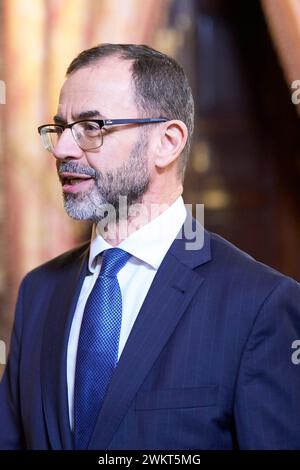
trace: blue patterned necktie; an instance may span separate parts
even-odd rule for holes
[[[114,248],[104,251],[100,273],[88,298],[85,308],[79,338],[76,365],[74,399],[74,439],[75,449],[87,449],[92,434],[110,381],[118,360],[118,352],[122,313],[122,299],[117,274],[131,256],[120,248]]]

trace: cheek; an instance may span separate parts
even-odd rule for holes
[[[102,147],[96,151],[92,152],[86,152],[86,157],[89,164],[94,169],[102,172],[106,170],[109,171],[120,167],[124,162],[128,161],[129,158],[135,146],[135,142],[133,143],[130,139],[110,138],[104,138],[107,136],[104,136],[103,143]]]
[[[144,159],[145,159],[148,170],[151,175],[156,173],[157,169],[156,168],[155,161],[155,157],[153,154],[148,148],[146,154],[144,154]]]

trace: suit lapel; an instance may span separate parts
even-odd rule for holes
[[[166,343],[169,339],[181,318],[204,279],[192,269],[210,260],[210,236],[205,231],[205,242],[202,250],[190,251],[185,250],[185,240],[176,239],[164,259],[156,275],[130,334],[112,379],[97,422],[90,444],[89,449],[107,449],[120,423],[127,411],[134,397]]]
[[[72,437],[69,423],[68,406],[66,359],[69,334],[74,312],[87,269],[87,256],[88,250],[86,247],[82,254],[66,265],[57,270],[57,274],[56,285],[52,297],[45,325],[41,362],[41,373],[42,395],[45,417],[47,425],[48,434],[52,449],[72,449]]]

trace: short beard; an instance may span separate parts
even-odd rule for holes
[[[150,178],[147,162],[145,155],[147,150],[147,141],[146,136],[143,132],[141,137],[134,147],[130,155],[128,160],[115,170],[109,171],[105,174],[90,167],[86,167],[80,166],[74,162],[62,162],[57,165],[58,173],[66,172],[84,174],[94,177],[95,183],[90,191],[73,194],[74,193],[63,193],[64,203],[65,210],[70,217],[77,220],[88,220],[97,224],[109,214],[112,206],[114,209],[114,215],[117,221],[128,216],[129,208],[134,204],[140,203],[148,187]]]

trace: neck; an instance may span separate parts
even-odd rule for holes
[[[128,214],[127,218],[121,218],[117,221],[113,220],[108,221],[104,219],[97,224],[96,231],[112,246],[118,246],[121,242],[127,238],[133,233],[156,218],[175,202],[182,193],[182,185],[167,195],[162,194],[160,195],[148,193],[144,195],[140,203],[134,204],[128,208]]]

